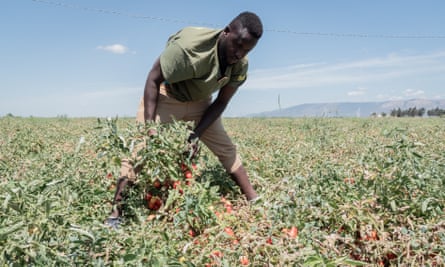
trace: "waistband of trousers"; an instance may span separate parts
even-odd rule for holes
[[[208,98],[199,100],[191,101],[181,101],[176,99],[169,91],[171,91],[171,88],[169,84],[165,82],[162,82],[160,85],[160,89],[159,93],[169,98],[184,104],[190,103],[194,103],[205,102],[211,101],[212,97],[210,95]]]

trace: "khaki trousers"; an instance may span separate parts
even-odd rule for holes
[[[164,84],[161,84],[156,111],[156,121],[162,123],[168,123],[174,120],[193,121],[195,125],[199,122],[202,116],[211,103],[211,97],[205,100],[190,102],[182,102],[168,96]],[[210,125],[202,135],[200,139],[217,157],[227,172],[232,173],[236,171],[242,164],[235,145],[234,145],[224,129],[221,118],[218,118],[214,123]],[[129,161],[124,159],[122,161],[121,172],[121,176],[126,176],[131,179],[136,179],[136,173]],[[142,99],[139,105],[136,118],[136,122],[144,123],[144,101]]]

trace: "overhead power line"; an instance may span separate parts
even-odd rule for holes
[[[418,35],[420,34],[412,35],[408,35],[386,34],[371,34],[349,33],[335,33],[313,32],[300,32],[288,30],[269,29],[265,31],[284,33],[299,35],[310,36],[332,37],[349,38],[371,38],[394,39],[445,39],[445,35]]]
[[[157,21],[191,25],[199,25],[213,27],[224,27],[225,25],[211,23],[192,21],[177,19],[154,16],[136,14],[112,10],[97,8],[93,8],[76,5],[60,2],[48,0],[31,0],[31,1],[60,7],[64,8],[81,10],[91,12],[100,13],[137,19]],[[401,34],[373,34],[351,33],[317,32],[301,32],[289,30],[266,28],[265,32],[272,32],[289,34],[303,36],[309,36],[345,38],[371,38],[394,39],[445,39],[445,35],[431,35],[411,34],[407,35]]]
[[[93,8],[76,5],[48,0],[31,0],[31,1],[60,7],[70,9],[74,9],[86,11],[91,12],[107,14],[112,15],[125,17],[129,17],[135,19],[149,20],[156,21],[184,24],[205,25],[215,27],[221,27],[221,25],[209,23],[200,22],[177,19],[168,18],[155,16],[143,15],[130,13],[113,10],[97,8]]]

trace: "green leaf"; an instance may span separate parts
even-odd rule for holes
[[[428,198],[426,199],[422,202],[421,210],[423,214],[424,213],[428,210],[428,206],[429,202],[433,199],[432,198]]]
[[[0,230],[0,240],[4,240],[8,237],[7,236],[19,230],[23,227],[25,223],[22,221],[18,221],[9,226]]]
[[[129,253],[131,254],[126,254],[123,258],[125,262],[127,262],[135,260],[137,257],[137,255],[135,254],[133,254]]]
[[[77,233],[83,236],[87,237],[92,241],[94,242],[95,241],[95,237],[93,236],[94,235],[85,230],[75,227],[70,227],[69,230]]]

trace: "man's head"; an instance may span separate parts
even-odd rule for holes
[[[243,12],[233,19],[228,26],[225,27],[219,38],[218,50],[220,62],[225,65],[232,65],[236,63],[250,52],[255,46],[260,37],[262,36],[263,30],[262,24],[260,18],[255,14],[251,12]]]

